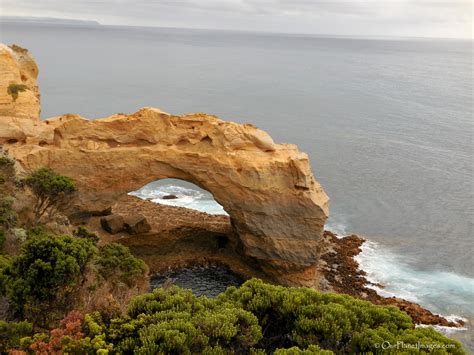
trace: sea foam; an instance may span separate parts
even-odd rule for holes
[[[383,284],[383,288],[373,285],[369,286],[385,297],[390,297],[394,296],[418,303],[430,310],[453,320],[464,320],[459,316],[453,315],[453,313],[464,314],[474,309],[474,279],[465,276],[443,271],[434,271],[417,270],[403,260],[403,256],[398,255],[376,243],[372,241],[366,241],[361,248],[361,253],[355,257],[361,269],[366,272],[368,281],[377,284]]]
[[[190,183],[181,182],[179,186],[174,182],[167,183],[160,181],[156,181],[146,185],[140,189],[129,193],[129,195],[134,196],[157,203],[172,206],[183,207],[216,215],[227,215],[224,209],[213,197],[208,191],[199,188]],[[164,199],[164,197],[168,195],[174,195],[177,197],[173,199]]]

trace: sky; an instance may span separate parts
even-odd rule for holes
[[[473,0],[378,0],[373,1],[351,0],[120,0],[0,0],[0,13],[4,16],[29,16],[93,20],[105,25],[124,25],[242,30],[271,32],[369,36],[399,36],[455,38],[473,38]]]

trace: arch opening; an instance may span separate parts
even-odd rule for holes
[[[133,196],[159,204],[186,208],[214,215],[228,215],[223,206],[218,203],[210,192],[190,182],[184,180],[173,178],[165,178],[149,183],[137,190],[130,192],[129,195]]]
[[[145,215],[152,229],[149,234],[135,236],[122,240],[134,253],[146,261],[151,267],[150,283],[152,288],[173,284],[192,289],[196,294],[214,297],[229,286],[237,286],[250,277],[265,277],[260,273],[258,264],[242,255],[240,242],[230,221],[229,215],[216,200],[211,192],[185,179],[163,177],[149,183],[134,191],[128,193],[128,197],[121,199],[119,203],[124,205],[115,209],[124,215],[127,213]],[[171,206],[181,209],[169,208]]]

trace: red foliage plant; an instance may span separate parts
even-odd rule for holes
[[[62,354],[62,348],[66,337],[72,340],[79,340],[84,337],[84,333],[82,333],[82,328],[84,320],[84,316],[80,311],[73,310],[66,315],[66,317],[62,319],[58,328],[51,330],[50,335],[49,342],[38,340],[29,347],[38,355],[58,355]]]

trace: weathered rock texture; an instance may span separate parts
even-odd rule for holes
[[[98,211],[108,207],[121,196],[157,179],[176,178],[194,183],[209,191],[231,216],[232,225],[240,238],[244,253],[259,261],[264,270],[283,278],[292,273],[304,273],[308,279],[301,283],[312,285],[314,273],[305,271],[318,261],[319,245],[328,212],[328,197],[312,175],[308,156],[289,144],[275,144],[269,135],[249,124],[242,125],[223,121],[216,117],[201,113],[178,116],[171,115],[154,108],[144,108],[130,116],[121,114],[97,120],[88,120],[76,115],[66,115],[39,122],[35,115],[25,119],[25,109],[19,106],[18,102],[2,113],[0,120],[0,143],[5,145],[27,172],[45,165],[76,180],[80,194],[77,208]],[[2,55],[0,64],[2,73],[11,70],[19,73],[23,61],[14,56]],[[12,66],[11,58],[15,58],[17,67]]]
[[[36,80],[38,75],[38,68],[26,49],[14,45],[9,47],[0,43],[0,116],[10,116],[25,117],[35,120],[39,120],[40,109],[39,92]]]

